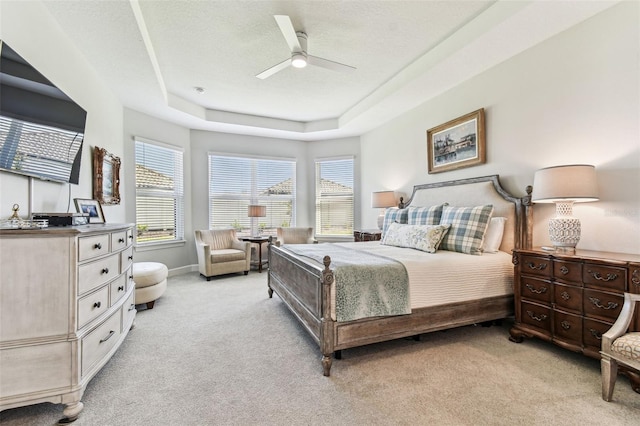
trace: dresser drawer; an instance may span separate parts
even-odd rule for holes
[[[551,261],[549,258],[526,255],[522,255],[520,269],[521,267],[521,273],[528,275],[533,275],[541,277],[549,278],[551,277],[552,269]]]
[[[602,335],[612,327],[612,323],[585,318],[583,321],[583,338],[584,346],[592,348],[592,350],[600,351],[602,342]]]
[[[116,253],[106,258],[79,266],[78,271],[78,294],[81,295],[96,288],[119,275],[120,271],[120,267],[119,254]]]
[[[583,268],[583,280],[586,287],[597,288],[608,290],[616,290],[622,292],[626,291],[626,284],[627,280],[625,268],[621,268],[610,266],[586,263]]]
[[[109,307],[109,287],[105,285],[105,287],[96,292],[87,295],[78,301],[78,328],[81,328],[100,315],[107,311]]]
[[[121,311],[117,310],[106,321],[82,339],[82,355],[81,357],[82,361],[81,372],[82,376],[87,375],[98,361],[103,360],[106,355],[118,342],[121,332]]]
[[[111,234],[111,251],[115,252],[125,248],[128,246],[127,231],[123,231],[119,232],[115,232]]]
[[[583,320],[581,316],[557,311],[554,311],[554,337],[560,340],[574,344],[581,345],[583,331],[582,333]]]
[[[580,287],[565,285],[558,283],[554,283],[554,302],[556,306],[564,310],[567,310],[578,314],[582,314],[583,296],[583,289]]]
[[[120,255],[120,272],[123,272],[128,269],[132,265],[133,261],[133,248],[132,246],[127,249],[121,252]]]
[[[108,254],[110,251],[110,234],[103,234],[89,237],[82,237],[78,239],[78,259],[80,262]]]
[[[522,298],[543,302],[551,303],[551,295],[552,293],[551,288],[552,286],[550,282],[530,277],[521,277],[521,286],[520,293]]]
[[[122,331],[125,333],[127,329],[131,327],[137,312],[135,308],[135,293],[133,290],[123,305],[121,310],[122,312]]]
[[[596,318],[608,321],[615,322],[622,308],[624,301],[623,296],[589,289],[585,289],[583,307],[585,316],[592,318]]]
[[[549,334],[551,331],[551,309],[548,307],[536,304],[526,302],[522,302],[521,307],[521,322],[523,323],[539,329]]]
[[[122,275],[109,284],[110,290],[110,306],[115,305],[126,293],[128,289],[127,286],[127,278],[126,274],[122,274]]]
[[[553,274],[556,279],[561,281],[573,283],[577,284],[582,285],[582,265],[581,263],[558,260],[553,262]]]

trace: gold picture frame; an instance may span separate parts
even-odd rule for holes
[[[443,172],[476,165],[485,163],[486,157],[484,108],[470,113],[428,130],[427,135],[428,174]]]
[[[119,174],[121,163],[120,158],[111,154],[104,149],[96,146],[93,151],[93,196],[100,204],[111,205],[115,205],[120,204],[119,182],[120,184]]]
[[[89,215],[88,223],[105,223],[104,215],[100,204],[97,200],[93,199],[84,199],[74,198],[75,207],[78,213],[84,213]]]

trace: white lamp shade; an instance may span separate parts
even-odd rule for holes
[[[266,217],[266,206],[262,205],[249,205],[248,208],[248,217]]]
[[[565,201],[582,202],[590,202],[598,200],[598,189],[595,171],[595,167],[591,165],[566,165],[544,168],[537,171],[534,176],[532,198],[532,202],[539,203],[552,203]]]
[[[394,191],[379,191],[377,192],[373,192],[371,196],[371,208],[384,208],[396,206],[396,199]]]

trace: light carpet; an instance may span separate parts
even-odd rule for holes
[[[502,326],[484,327],[472,326],[422,335],[421,340],[403,339],[343,351],[343,360],[334,360],[330,378],[322,375],[319,349],[277,297],[267,298],[266,275],[251,271],[250,275],[231,275],[207,281],[194,272],[170,278],[167,290],[152,310],[138,311],[135,326],[117,353],[87,387],[83,398],[84,408],[75,425],[475,425],[639,425],[640,396],[632,391],[626,378],[619,376],[612,403],[601,400],[600,362],[535,339],[518,344],[508,341],[508,321]],[[62,406],[46,403],[0,412],[1,425],[54,425],[62,415]]]

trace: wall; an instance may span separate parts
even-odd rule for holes
[[[375,227],[377,212],[367,208],[371,191],[393,189],[410,196],[413,184],[450,180],[498,173],[506,189],[516,195],[524,195],[526,186],[532,184],[534,172],[539,168],[556,165],[585,163],[596,165],[601,201],[574,205],[574,214],[582,221],[582,239],[577,247],[584,249],[640,253],[640,163],[639,6],[639,2],[624,2],[477,76],[396,119],[361,137],[362,175],[361,205],[363,227]],[[484,165],[438,174],[427,175],[426,148],[426,130],[482,107],[486,112],[487,160]],[[556,213],[553,205],[538,204],[534,208],[534,245],[548,245],[547,221]]]
[[[75,212],[73,198],[92,198],[92,147],[98,146],[119,157],[123,154],[122,132],[123,128],[122,106],[114,95],[97,76],[93,70],[51,17],[40,2],[1,2],[0,38],[83,108],[87,111],[87,117],[79,185],[69,185],[33,179],[32,212]],[[29,178],[0,171],[0,218],[6,218],[11,215],[11,205],[19,203],[21,217],[26,218],[28,214],[29,198]],[[120,205],[103,207],[106,220],[110,222],[125,222],[125,198]],[[126,190],[126,182],[122,182],[120,190]]]

